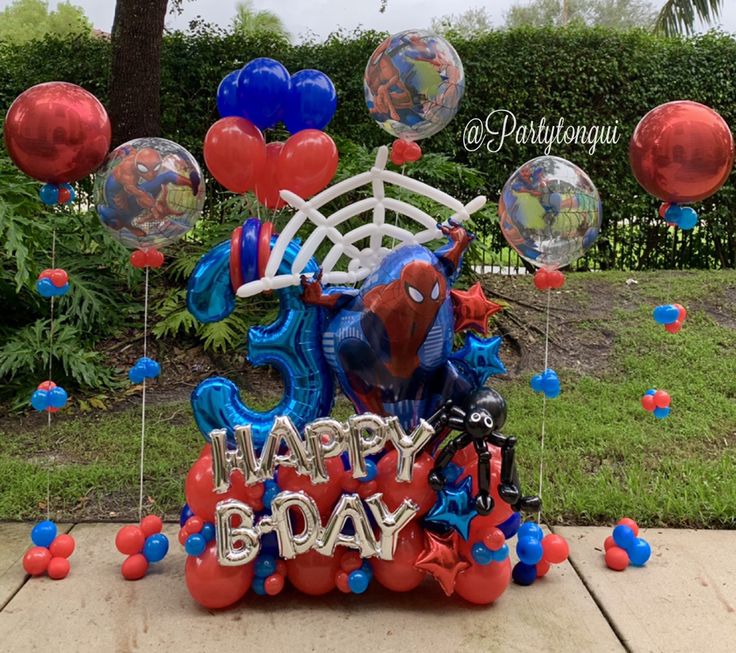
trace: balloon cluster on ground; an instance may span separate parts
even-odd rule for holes
[[[34,546],[28,549],[24,555],[22,562],[24,570],[30,575],[35,577],[47,574],[52,580],[61,580],[69,574],[70,568],[69,557],[73,554],[75,547],[75,540],[71,535],[63,533],[59,534],[55,523],[47,519],[35,525],[32,530],[31,537]]]
[[[34,409],[40,412],[54,413],[66,406],[68,399],[68,394],[63,388],[52,381],[44,381],[39,385],[32,395],[31,400],[31,404]]]
[[[622,571],[631,564],[638,567],[645,566],[651,556],[651,547],[647,541],[639,537],[639,528],[635,521],[629,518],[622,518],[613,529],[612,535],[608,536],[604,543],[604,556],[606,565],[611,569],[617,571]]]
[[[140,525],[127,525],[122,527],[116,535],[115,546],[120,553],[127,556],[121,567],[121,573],[126,580],[138,580],[144,577],[148,571],[149,565],[162,561],[168,552],[169,545],[167,537],[162,533],[163,523],[160,517],[153,515],[148,515],[141,520]]]
[[[663,325],[668,332],[674,334],[678,333],[681,329],[684,322],[687,316],[687,310],[680,304],[658,305],[653,311],[653,318],[659,324]]]
[[[652,388],[646,391],[641,400],[642,407],[647,411],[651,413],[658,419],[664,419],[669,415],[670,411],[671,397],[666,391]]]
[[[545,576],[548,572],[552,564],[561,564],[567,560],[569,553],[569,546],[567,542],[562,536],[555,534],[549,534],[545,535],[540,525],[532,521],[521,524],[519,530],[516,551],[519,560],[513,568],[512,577],[517,584],[524,586],[530,585],[536,580]]]

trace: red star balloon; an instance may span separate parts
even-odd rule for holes
[[[415,568],[428,572],[438,581],[446,595],[449,596],[453,594],[456,580],[458,573],[468,568],[470,564],[459,557],[457,549],[457,534],[453,534],[445,538],[439,536],[429,531],[425,531],[425,548],[414,563]]]
[[[455,333],[471,328],[488,336],[488,321],[491,316],[502,310],[502,306],[487,299],[479,281],[466,291],[452,289],[451,294],[455,316]]]

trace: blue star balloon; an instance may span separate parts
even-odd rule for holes
[[[466,541],[469,537],[470,523],[477,514],[472,496],[472,480],[469,475],[457,486],[447,486],[438,492],[438,500],[425,518],[426,521],[455,529]]]
[[[451,355],[451,360],[475,381],[478,386],[484,385],[490,376],[502,374],[508,372],[499,357],[499,351],[503,340],[499,335],[491,338],[481,338],[470,331],[466,336],[464,346],[459,350]]]

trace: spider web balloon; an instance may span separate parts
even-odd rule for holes
[[[387,196],[384,184],[390,184],[431,199],[451,210],[450,222],[462,224],[485,205],[486,198],[479,195],[466,204],[435,188],[417,180],[385,169],[388,157],[388,149],[382,146],[378,151],[374,168],[345,180],[321,192],[307,201],[287,190],[281,190],[281,197],[297,211],[281,233],[273,246],[262,278],[241,285],[236,293],[241,297],[249,297],[265,291],[300,285],[302,273],[311,278],[313,272],[305,272],[310,261],[325,241],[332,244],[321,262],[323,284],[349,285],[359,283],[371,274],[392,250],[408,244],[424,244],[444,237],[436,219],[420,208],[401,199]],[[327,216],[320,210],[330,202],[347,193],[370,184],[373,196],[361,199]],[[309,232],[291,266],[290,274],[278,273],[287,248],[294,238]],[[344,233],[340,229],[349,219],[371,212],[372,220]],[[420,228],[416,233],[393,222],[386,212],[394,212],[413,221]],[[348,259],[347,270],[336,269],[344,256]],[[369,245],[361,248],[360,243],[367,240]]]

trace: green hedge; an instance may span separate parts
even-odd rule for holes
[[[630,172],[627,153],[628,139],[641,116],[657,104],[674,99],[692,99],[715,107],[730,124],[736,124],[736,40],[716,32],[691,39],[664,39],[639,30],[627,32],[576,28],[572,29],[526,29],[494,32],[480,39],[454,42],[466,69],[466,94],[457,117],[446,130],[422,144],[426,151],[443,153],[481,171],[487,182],[487,194],[494,201],[508,175],[524,161],[540,154],[539,146],[507,143],[499,153],[465,152],[462,143],[463,126],[472,118],[483,118],[493,109],[510,109],[521,122],[564,119],[567,124],[618,124],[622,136],[618,145],[600,146],[592,156],[583,145],[553,147],[552,153],[569,158],[586,170],[599,188],[604,203],[605,231],[595,258],[601,267],[700,267],[736,265],[736,199],[732,177],[711,203],[699,207],[705,226],[694,234],[673,236],[655,217],[657,203],[640,189]],[[293,71],[306,66],[321,69],[333,79],[339,94],[338,112],[328,129],[332,134],[373,147],[391,140],[369,117],[363,101],[362,76],[366,60],[384,35],[372,32],[335,36],[325,42],[290,46],[269,37],[246,40],[233,35],[204,31],[193,34],[167,34],[163,51],[163,134],[200,154],[202,137],[216,117],[215,91],[222,76],[256,56],[274,56]],[[0,45],[0,101],[5,107],[28,85],[59,78],[79,83],[106,101],[110,52],[109,42],[98,39],[45,40],[20,46]],[[464,193],[460,183],[452,192]]]

